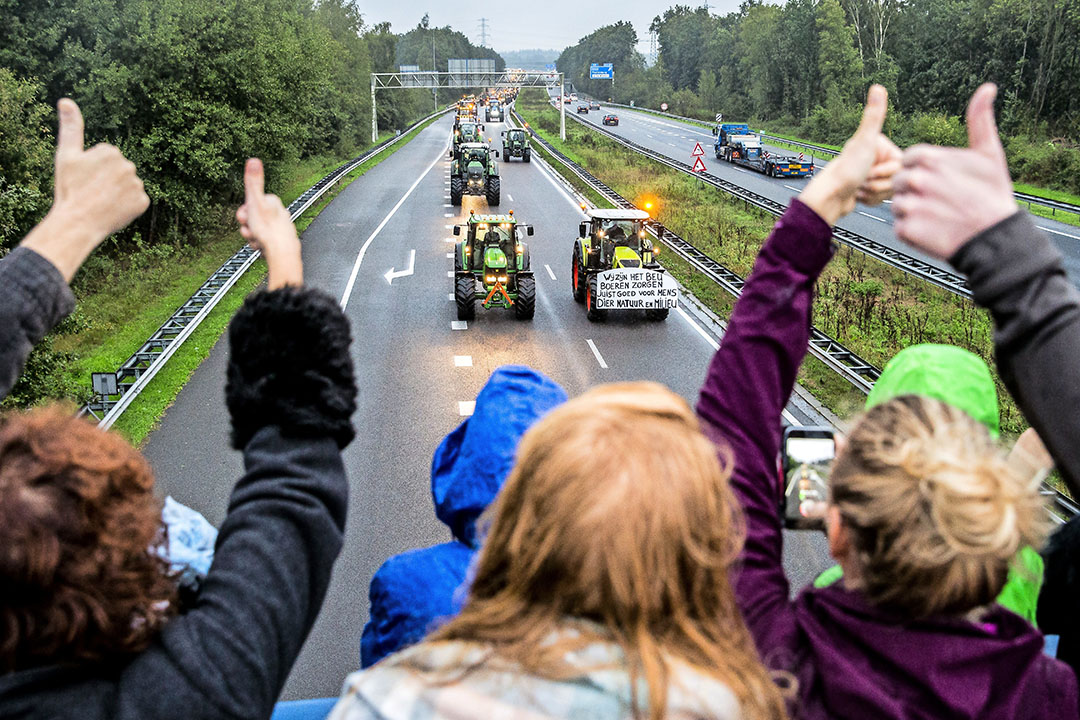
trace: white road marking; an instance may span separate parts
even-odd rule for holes
[[[446,151],[446,146],[440,152],[440,154],[414,182],[388,214],[365,241],[359,251],[340,302],[342,309],[346,307],[367,250],[370,245],[409,197],[420,183],[438,163]]]
[[[587,339],[587,343],[592,351],[597,361],[602,369],[607,369],[608,366],[600,352],[592,339]]]
[[[392,267],[384,276],[390,285],[394,279],[402,277],[410,276],[414,273],[415,258],[416,252],[414,248],[410,252],[409,262],[407,269],[400,271],[396,271]]]
[[[579,204],[559,185],[554,178],[550,176],[548,172],[542,165],[538,164],[537,167],[541,169],[541,173],[563,196],[569,202],[573,205],[582,218],[586,218],[588,217],[581,208]]]
[[[882,223],[887,223],[888,221],[882,218],[876,216],[872,214],[861,211],[856,212],[861,215],[878,221]]]
[[[449,259],[453,259],[454,257],[454,252],[448,252],[447,254],[446,252],[446,257]]]
[[[468,329],[468,325],[467,321],[456,320],[450,322],[452,331],[462,331]]]
[[[1055,230],[1042,226],[1036,226],[1041,229],[1054,234],[1075,239],[1080,239],[1080,236],[1074,235],[1067,233]]]
[[[444,213],[444,217],[448,217],[447,218],[456,216],[455,215],[455,213]]]
[[[454,225],[452,224],[451,224],[443,226],[447,229],[452,230],[454,227]]]
[[[448,299],[452,302],[456,301],[455,300],[455,296],[453,293],[449,293],[448,295]]]
[[[550,265],[545,264],[545,267],[549,275],[553,281],[557,280],[556,276],[550,266]]]
[[[468,355],[455,355],[453,359],[455,367],[473,367],[473,361],[472,356]]]
[[[458,401],[458,415],[464,417],[469,417],[474,413],[475,409],[476,401]]]
[[[449,243],[456,243],[456,238],[452,237],[444,238],[444,242]]]
[[[790,185],[785,184],[784,187],[791,190],[798,192],[801,192],[801,189]]]
[[[682,307],[678,307],[677,312],[714,350],[718,350],[720,346],[713,336],[701,327]],[[782,410],[782,415],[791,425],[801,425],[797,420],[786,408]]]
[[[446,203],[442,206],[445,208],[449,208],[453,206],[449,203]]]
[[[741,168],[735,167],[733,169],[739,172],[746,173],[744,174],[749,174],[749,171],[745,170]]]
[[[886,204],[892,204],[893,202],[892,200],[886,199],[882,201],[882,202]]]
[[[453,278],[455,275],[454,271],[447,271],[447,275],[449,278]]]

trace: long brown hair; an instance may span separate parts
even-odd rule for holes
[[[783,699],[759,659],[735,601],[728,575],[741,547],[743,532],[737,501],[729,487],[730,458],[718,459],[717,448],[701,434],[696,417],[685,401],[654,382],[604,385],[554,410],[523,437],[515,467],[489,512],[490,528],[482,546],[468,601],[462,613],[433,635],[431,640],[464,640],[491,645],[493,654],[536,674],[559,679],[575,673],[563,660],[568,651],[597,640],[616,641],[627,658],[634,688],[643,676],[648,688],[648,716],[654,720],[664,717],[673,658],[729,685],[748,718],[784,718]],[[556,633],[570,618],[592,620],[602,631],[569,637]],[[633,697],[634,713],[639,714],[638,697]]]
[[[176,585],[167,575],[167,565],[153,551],[165,541],[159,503],[153,492],[153,476],[145,458],[116,433],[102,432],[88,422],[75,418],[69,408],[52,407],[7,415],[0,423],[0,588],[0,674],[44,663],[84,663],[122,659],[146,648],[174,612]]]
[[[857,573],[846,580],[873,603],[915,619],[936,614],[960,615],[992,602],[1002,590],[1017,553],[1024,546],[1041,547],[1049,526],[1049,517],[1039,490],[1039,477],[1018,475],[992,441],[985,426],[954,407],[931,398],[908,395],[871,408],[853,427],[844,450],[837,458],[831,477],[831,498],[852,538]]]

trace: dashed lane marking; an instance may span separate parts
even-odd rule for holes
[[[801,192],[801,189],[790,185],[785,184],[784,187],[791,190],[798,192]]]
[[[442,153],[446,152],[445,145],[440,152],[440,156],[431,162],[427,168],[415,181],[361,246],[355,261],[340,302],[342,309],[346,308],[358,274],[367,250],[370,245],[422,181],[442,158]]]
[[[872,214],[861,211],[856,212],[861,215],[875,220],[879,222],[887,224],[887,220],[876,216]]]
[[[587,343],[591,350],[598,363],[602,369],[606,369],[609,367],[592,339],[587,339]]]
[[[549,275],[553,281],[557,279],[550,265],[545,264],[545,267]]]
[[[507,196],[510,202],[515,202],[511,194],[507,193]]]
[[[453,278],[454,276],[454,271],[447,271],[447,275],[449,278]]]
[[[456,301],[455,300],[455,296],[453,293],[449,293],[448,295],[448,299],[452,302]]]
[[[444,226],[447,229],[452,230],[454,226],[453,224],[449,224]]]
[[[471,355],[455,355],[453,359],[455,367],[473,367],[473,360]]]
[[[444,217],[450,218],[455,216],[455,213],[444,213]]]
[[[455,331],[463,331],[468,329],[468,325],[467,321],[457,320],[451,322],[451,329]]]
[[[1071,238],[1074,239],[1080,239],[1080,236],[1074,235],[1067,233],[1055,230],[1044,226],[1036,226],[1043,230],[1049,232],[1053,234]]]
[[[452,237],[444,238],[444,242],[449,243],[456,243],[456,238]]]
[[[458,415],[464,417],[469,417],[474,413],[476,402],[475,400],[471,401],[458,401]]]

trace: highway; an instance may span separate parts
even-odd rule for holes
[[[687,122],[627,108],[611,106],[601,102],[601,110],[578,115],[575,110],[579,103],[572,102],[566,107],[567,123],[572,122],[571,115],[599,127],[604,114],[613,113],[619,117],[619,126],[606,126],[605,129],[675,160],[693,164],[692,153],[696,144],[700,142],[705,153],[703,160],[709,172],[752,191],[784,204],[799,193],[808,180],[793,178],[769,178],[763,174],[716,159],[714,153],[714,137],[709,130]],[[892,229],[893,219],[887,203],[879,207],[857,206],[855,211],[840,221],[839,226],[941,268],[951,270],[947,263],[919,253],[897,239]],[[1080,228],[1046,218],[1035,217],[1037,225],[1048,232],[1065,257],[1066,268],[1075,285],[1080,286]],[[791,150],[762,144],[768,151],[784,155],[798,154]],[[828,161],[816,157],[815,164],[824,167]]]
[[[445,117],[343,190],[306,230],[302,238],[306,281],[342,300],[352,325],[358,384],[357,438],[344,454],[352,488],[346,540],[322,614],[286,686],[283,699],[336,695],[346,674],[358,667],[359,637],[367,615],[367,587],[372,574],[387,557],[398,552],[447,540],[450,532],[434,517],[429,488],[429,460],[439,441],[469,413],[471,401],[493,369],[505,363],[523,363],[549,374],[574,396],[599,383],[645,379],[661,381],[693,403],[721,329],[688,304],[661,323],[648,322],[638,313],[614,314],[604,323],[592,324],[572,298],[568,274],[572,246],[582,214],[559,180],[538,161],[502,163],[502,212],[513,209],[519,221],[535,225],[535,236],[529,239],[537,287],[537,314],[531,322],[516,321],[511,311],[478,309],[476,320],[458,324],[452,297],[452,226],[471,210],[486,211],[483,199],[466,196],[462,208],[450,207],[447,146],[451,120]],[[223,520],[231,487],[241,472],[240,455],[228,447],[228,420],[223,400],[228,343],[222,338],[180,394],[144,447],[155,469],[160,490],[204,513],[214,525]],[[828,564],[823,536],[807,533],[790,533],[784,559],[795,585],[805,584]],[[788,420],[812,425],[826,422],[797,392],[788,408]],[[634,113],[619,113],[628,118],[623,130],[643,134],[651,126]],[[486,136],[497,138],[502,125],[488,122]],[[388,281],[387,272],[407,272],[413,256],[412,272]]]

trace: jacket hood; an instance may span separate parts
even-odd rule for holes
[[[813,677],[800,677],[809,717],[926,719],[1052,718],[1076,708],[1077,680],[1069,667],[1043,654],[1044,641],[1040,633],[1018,616],[994,604],[977,623],[957,618],[933,618],[917,621],[904,620],[868,604],[861,595],[838,586],[801,593],[797,603],[798,622],[806,637],[810,655],[800,667],[817,669]]]
[[[513,466],[518,443],[527,430],[547,412],[567,400],[567,395],[561,386],[543,374],[524,366],[507,365],[496,369],[478,395],[473,414],[445,437],[435,452],[432,465],[431,486],[437,517],[450,528],[455,538],[474,548],[478,546],[475,531],[476,520],[494,499]]]
[[[931,397],[960,409],[987,427],[992,437],[997,438],[999,434],[999,413],[996,387],[986,362],[970,351],[954,346],[935,344],[921,344],[906,348],[898,353],[888,362],[867,398],[867,409],[902,395],[917,395]]]

